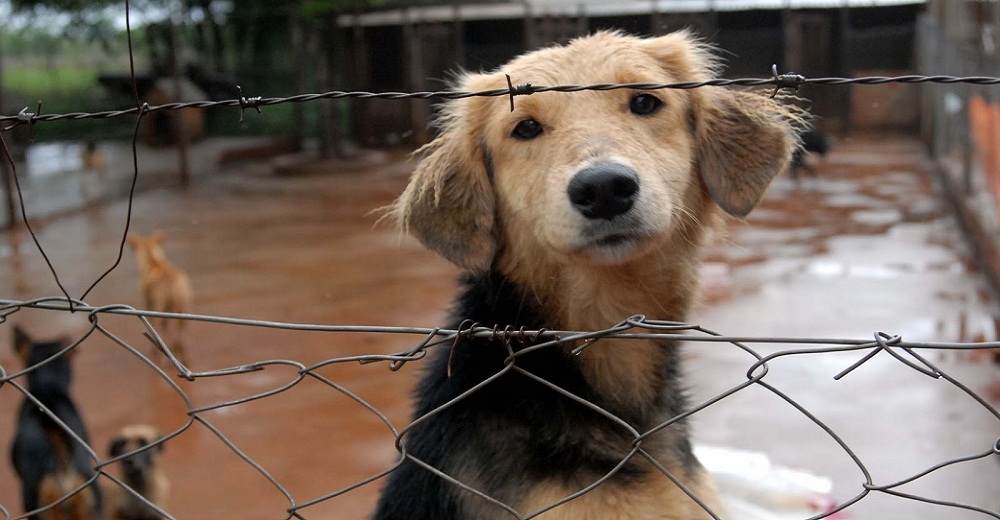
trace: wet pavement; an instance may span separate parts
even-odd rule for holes
[[[762,206],[744,223],[735,223],[707,255],[705,301],[691,320],[726,335],[870,339],[879,330],[912,341],[976,341],[997,339],[997,309],[989,289],[971,266],[960,231],[937,196],[919,144],[910,138],[844,139],[818,167],[818,177],[778,179]],[[158,189],[136,197],[131,224],[135,231],[165,230],[167,255],[192,275],[196,313],[289,322],[348,325],[441,326],[454,286],[455,269],[386,226],[376,226],[373,210],[390,202],[403,187],[411,167],[402,152],[390,152],[379,167],[323,174],[276,177],[267,163],[245,164],[198,176],[191,190]],[[883,352],[837,381],[832,377],[863,357],[857,353],[788,355],[772,362],[766,380],[817,416],[856,453],[877,485],[896,482],[944,461],[988,450],[1000,433],[1000,424],[984,407],[949,383],[923,376]],[[326,495],[389,467],[396,458],[392,435],[378,417],[318,378],[307,378],[290,389],[266,398],[206,412],[200,415],[302,503]],[[780,463],[833,478],[835,498],[843,502],[863,492],[864,473],[832,437],[790,405],[760,387],[751,387],[694,415],[694,431],[699,442],[763,451]],[[234,453],[204,424],[196,422],[168,443],[161,459],[174,487],[167,510],[177,518],[284,519],[290,501],[260,473]],[[74,389],[96,447],[103,455],[108,441],[122,425],[144,421],[170,432],[188,424],[187,405],[151,368],[107,338],[95,335],[80,345]],[[335,357],[399,352],[418,344],[421,338],[405,335],[311,332],[193,322],[184,334],[194,370],[212,370],[264,360],[293,360],[307,365]],[[114,260],[127,213],[124,200],[41,224],[38,236],[67,288],[77,296]],[[410,389],[421,367],[411,362],[396,373],[377,363],[328,365],[316,372],[367,400],[399,428],[407,423]],[[898,490],[1000,511],[1000,465],[995,457],[948,467]],[[728,344],[698,343],[686,348],[688,379],[696,403],[744,382],[753,358]],[[40,256],[23,233],[0,235],[0,298],[24,299],[59,294]],[[239,399],[277,388],[296,379],[297,366],[273,365],[259,372],[177,383],[197,407]],[[850,518],[886,520],[987,517],[874,492],[849,510]],[[1000,368],[971,354],[924,352],[938,365],[977,392],[1000,379]],[[374,483],[302,510],[307,518],[365,518],[380,486]],[[86,298],[89,304],[139,304],[132,256],[126,251],[123,263]],[[85,316],[24,310],[14,318],[38,336],[82,332]],[[152,352],[135,317],[103,316],[100,323],[147,354]],[[17,488],[9,466],[0,463],[0,505],[19,513]],[[10,385],[0,388],[0,415],[12,418],[21,398]],[[17,367],[10,348],[10,325],[0,324],[0,364]],[[804,345],[752,344],[762,354]],[[0,444],[10,439],[12,421],[0,421]]]

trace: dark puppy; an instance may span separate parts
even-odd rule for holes
[[[11,448],[11,461],[22,485],[22,499],[25,512],[30,512],[61,500],[94,476],[94,462],[84,448],[32,401],[25,399],[20,408],[15,436]],[[51,360],[27,373],[28,391],[46,408],[62,421],[85,443],[89,443],[87,432],[82,418],[70,395],[71,365],[68,353]],[[33,520],[63,519],[68,520],[86,520],[103,518],[101,494],[98,486],[92,484],[47,511],[29,516]],[[26,367],[33,367],[47,360],[67,346],[67,341],[35,342],[19,327],[14,327],[14,348]]]
[[[130,425],[123,428],[110,444],[108,453],[112,457],[118,457],[128,453],[137,452],[120,460],[120,480],[133,490],[161,508],[165,506],[168,497],[170,484],[168,479],[155,460],[164,447],[162,443],[144,450],[141,449],[153,444],[162,437],[154,427],[147,425]],[[133,494],[125,490],[115,483],[109,483],[106,491],[108,504],[108,518],[112,520],[157,520],[163,517]]]
[[[815,154],[825,157],[830,148],[830,138],[824,133],[812,127],[800,133],[801,146],[793,151],[792,161],[789,172],[793,179],[798,179],[799,170],[804,170],[812,176],[815,176],[815,169],[805,161],[806,154]]]
[[[475,97],[446,104],[439,137],[427,146],[406,190],[390,211],[405,231],[465,270],[452,326],[468,320],[502,329],[603,330],[636,313],[659,320],[684,321],[696,293],[701,249],[724,212],[743,217],[756,205],[773,177],[787,167],[801,121],[797,111],[759,94],[716,88],[684,90],[628,90],[538,93],[515,100]],[[676,418],[686,410],[677,345],[668,339],[647,340],[603,339],[574,354],[576,344],[522,351],[537,341],[460,336],[452,348],[434,350],[417,393],[415,422],[400,439],[408,457],[389,477],[374,516],[377,520],[502,520],[529,516],[543,520],[704,520],[711,517],[679,484],[720,515],[713,482],[693,455],[685,422]],[[494,73],[465,75],[457,89],[468,92],[506,87],[508,80],[535,85],[700,81],[714,77],[717,65],[709,49],[683,32],[649,39],[604,32],[519,57]]]

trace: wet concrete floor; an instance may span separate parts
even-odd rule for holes
[[[919,143],[909,138],[856,138],[839,142],[812,179],[778,179],[765,202],[745,223],[736,223],[707,255],[705,301],[691,320],[726,335],[869,339],[879,330],[910,340],[964,342],[997,339],[996,304],[968,257],[962,235],[936,195]],[[376,226],[372,210],[390,202],[403,187],[411,167],[402,154],[389,154],[382,166],[349,172],[278,177],[264,164],[248,164],[199,177],[191,190],[160,189],[136,197],[131,224],[135,231],[165,230],[167,255],[192,275],[198,314],[301,323],[430,327],[443,324],[457,270],[386,226]],[[883,353],[837,381],[832,377],[862,357],[862,352],[787,356],[772,361],[765,380],[808,409],[856,453],[877,486],[893,483],[948,460],[989,450],[1000,432],[1000,422],[980,404],[945,381],[924,376]],[[167,511],[181,519],[238,518],[251,520],[285,518],[291,500],[200,422],[188,425],[188,405],[152,368],[107,338],[96,334],[84,341],[76,357],[75,396],[89,425],[94,447],[103,455],[114,432],[126,423],[152,423],[165,432],[186,429],[167,444],[161,461],[173,484]],[[396,458],[392,434],[380,418],[319,378],[306,378],[291,388],[266,398],[204,412],[198,415],[277,481],[300,504],[326,495],[388,468]],[[777,462],[832,478],[835,498],[844,502],[864,491],[865,473],[827,433],[790,405],[761,387],[750,387],[696,414],[692,422],[698,442],[763,451]],[[326,333],[193,322],[185,332],[191,366],[199,372],[266,360],[289,360],[308,365],[334,357],[398,352],[416,345],[422,338],[401,334]],[[115,259],[127,209],[124,200],[97,209],[45,222],[37,235],[70,292],[76,297]],[[323,366],[316,373],[365,399],[399,428],[408,422],[410,390],[421,365],[413,362],[392,373],[384,363]],[[898,491],[1000,511],[1000,465],[996,457],[954,465],[902,487]],[[687,346],[688,378],[696,404],[743,382],[754,358],[730,344],[698,343]],[[22,299],[59,294],[51,275],[26,235],[0,234],[0,298]],[[276,389],[296,379],[297,366],[276,364],[248,374],[176,382],[195,408],[229,402]],[[932,505],[875,492],[847,510],[851,519],[987,518],[983,514]],[[1000,379],[1000,369],[973,354],[923,352],[975,392]],[[364,518],[377,497],[378,482],[300,510],[306,518]],[[85,299],[92,305],[123,303],[139,306],[135,267],[127,250],[122,264]],[[82,315],[24,309],[11,318],[39,336],[83,332],[86,320]],[[100,322],[143,353],[152,354],[136,318],[103,315]],[[21,506],[10,466],[0,463],[0,505],[17,514]],[[9,385],[0,388],[0,416],[14,417],[21,396]],[[0,324],[0,364],[18,368],[10,347],[10,324]],[[804,346],[797,344],[750,344],[762,354]],[[14,421],[0,421],[0,442],[6,447]]]

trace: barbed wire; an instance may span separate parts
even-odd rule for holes
[[[347,326],[279,322],[204,315],[180,314],[141,310],[125,305],[91,306],[80,300],[71,308],[61,296],[24,300],[0,299],[0,325],[24,308],[47,312],[84,312],[91,326],[56,355],[60,357],[84,348],[84,341],[98,333],[140,360],[162,379],[185,407],[187,421],[142,450],[162,445],[199,423],[278,491],[288,503],[286,519],[306,517],[303,510],[365,486],[395,471],[406,459],[414,462],[461,489],[486,498],[519,520],[528,520],[602,485],[634,457],[643,457],[667,477],[674,478],[641,444],[643,439],[722,400],[756,385],[781,399],[827,434],[857,467],[863,476],[858,493],[831,509],[809,516],[809,520],[823,519],[849,508],[875,491],[904,499],[979,513],[1000,520],[1000,514],[980,506],[928,497],[898,490],[904,486],[946,469],[1000,455],[1000,438],[978,451],[939,461],[907,477],[883,484],[877,481],[856,450],[829,425],[781,389],[764,380],[772,373],[771,362],[783,357],[846,352],[867,352],[834,377],[835,381],[885,351],[903,365],[923,375],[947,381],[977,403],[1000,424],[1000,412],[964,384],[916,350],[992,349],[1000,347],[1000,342],[959,343],[907,342],[898,336],[878,332],[873,339],[744,337],[725,336],[695,324],[650,320],[634,315],[607,329],[592,331],[513,330],[472,324],[455,329],[415,327]],[[387,363],[391,371],[396,363],[421,361],[430,348],[446,348],[459,337],[485,338],[505,344],[517,342],[521,345],[506,362],[502,373],[510,371],[532,379],[554,392],[612,420],[622,421],[601,407],[540,378],[518,365],[519,358],[535,350],[572,347],[575,353],[605,339],[628,340],[661,339],[665,337],[687,343],[710,342],[728,345],[753,356],[746,372],[746,380],[704,400],[684,412],[646,431],[631,430],[636,444],[613,470],[578,492],[534,512],[521,512],[426,464],[407,452],[405,437],[413,425],[442,409],[433,410],[400,428],[366,399],[316,371],[329,365],[349,363]],[[387,469],[319,497],[301,501],[261,464],[255,461],[206,417],[207,412],[262,400],[290,390],[308,378],[321,383],[351,399],[377,418],[392,435],[400,458]],[[289,330],[337,333],[407,334],[424,337],[413,348],[390,354],[333,357],[309,365],[292,359],[276,359],[200,372],[193,371],[178,361],[148,318],[161,318]],[[295,368],[297,376],[276,388],[200,406],[155,361],[103,324],[102,317],[112,315],[136,317],[144,334],[166,357],[178,376],[191,382],[263,370],[274,365]],[[59,425],[86,451],[94,467],[94,475],[64,497],[64,501],[100,479],[106,479],[143,501],[164,518],[175,518],[159,504],[154,504],[109,471],[113,465],[138,451],[105,459],[60,421]],[[49,360],[14,371],[0,365],[0,389],[7,384],[48,414],[55,417],[18,379],[43,367]],[[803,342],[814,346],[761,353],[749,345],[798,344]],[[14,517],[0,504],[0,518]],[[689,495],[700,503],[699,497],[689,491]]]
[[[494,97],[509,96],[512,100],[516,97],[546,92],[558,92],[603,91],[625,89],[641,90],[692,89],[713,86],[745,86],[750,87],[773,86],[776,92],[780,90],[795,90],[806,85],[833,86],[858,84],[871,85],[892,83],[915,84],[921,83],[991,85],[1000,84],[1000,77],[931,75],[874,76],[852,78],[840,77],[826,77],[810,78],[794,73],[778,75],[776,69],[772,78],[745,78],[665,83],[604,83],[584,85],[564,85],[548,86],[527,84],[513,85],[507,88],[472,91],[445,90],[412,92],[379,92],[334,90],[320,93],[302,94],[285,97],[243,97],[241,88],[237,87],[239,97],[229,100],[180,102],[155,105],[144,103],[127,109],[56,114],[43,114],[29,111],[27,106],[15,115],[0,115],[0,124],[13,123],[2,130],[10,130],[21,125],[31,125],[41,122],[90,119],[105,119],[129,116],[139,116],[151,113],[196,108],[237,107],[242,112],[251,107],[259,112],[261,107],[290,103],[302,103],[330,99],[376,99],[395,100],[418,99],[460,99],[474,97]]]

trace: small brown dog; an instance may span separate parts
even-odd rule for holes
[[[94,171],[102,181],[105,178],[107,170],[107,163],[105,155],[96,141],[87,139],[83,144],[81,148],[81,162],[83,170]]]
[[[137,451],[154,443],[162,437],[157,429],[148,425],[139,424],[126,426],[120,431],[118,436],[111,440],[109,447],[109,456],[116,457],[135,452],[121,460],[119,479],[132,490],[141,495],[160,508],[164,507],[169,496],[170,486],[168,478],[156,462],[156,455],[163,450],[163,445],[159,444],[141,451]],[[116,484],[106,482],[107,517],[112,520],[155,520],[163,517],[133,494]]]
[[[192,290],[189,277],[185,272],[167,260],[161,246],[165,238],[162,231],[153,231],[147,238],[138,234],[130,233],[127,239],[134,252],[140,276],[140,287],[146,309],[159,312],[184,313],[190,310],[192,298]],[[181,334],[184,326],[184,320],[176,320],[160,318],[150,320],[167,346],[172,349],[180,363],[186,364]]]

